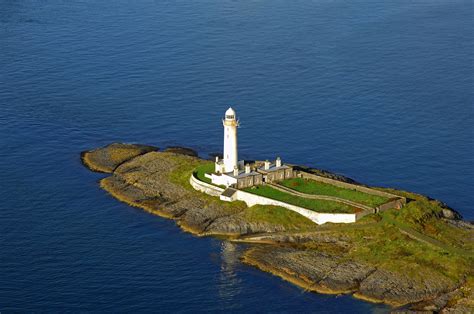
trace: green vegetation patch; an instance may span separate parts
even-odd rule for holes
[[[210,162],[206,162],[198,166],[194,171],[195,176],[201,181],[211,184],[213,184],[212,183],[211,179],[207,178],[205,175],[206,173],[209,174],[213,173],[215,169],[214,167],[215,167],[214,163]]]
[[[353,213],[359,211],[359,209],[352,207],[348,205],[336,202],[323,200],[319,200],[309,199],[292,195],[275,189],[267,185],[262,185],[244,189],[244,191],[266,197],[301,207],[319,212],[334,213]]]
[[[468,257],[451,250],[445,250],[445,248],[432,245],[413,239],[403,233],[395,226],[383,222],[376,226],[363,229],[351,229],[341,230],[340,235],[351,239],[352,245],[347,257],[366,262],[391,271],[398,272],[402,272],[414,278],[430,275],[441,275],[452,280],[459,281],[466,273],[470,273],[473,266],[472,259]]]
[[[169,175],[170,181],[182,186],[194,194],[198,198],[206,201],[209,206],[216,205],[229,211],[229,213],[235,213],[240,211],[247,207],[245,203],[240,201],[228,202],[221,201],[218,197],[214,197],[195,190],[189,183],[190,176],[194,173],[196,175],[197,168],[204,169],[209,169],[209,164],[214,165],[208,161],[204,161],[196,158],[182,155],[177,155],[165,153],[161,153],[166,155],[166,159],[171,160],[174,162],[173,168]]]
[[[421,198],[410,202],[400,210],[391,210],[380,214],[384,220],[405,229],[410,228],[423,235],[420,237],[430,238],[443,243],[446,249],[449,248],[453,250],[459,249],[467,252],[471,252],[471,256],[474,256],[474,239],[472,230],[466,229],[458,228],[439,218],[443,209],[438,201],[425,198]]]
[[[313,229],[318,226],[313,222],[305,217],[299,214],[282,207],[274,206],[256,205],[245,209],[243,213],[246,220],[250,222],[265,222],[277,225],[280,225],[284,227],[288,230],[306,230]]]
[[[395,273],[402,273],[422,281],[426,278],[435,278],[440,281],[461,282],[465,275],[473,276],[474,263],[472,231],[453,227],[447,222],[438,218],[436,214],[440,211],[439,202],[419,197],[400,210],[393,209],[382,213],[367,216],[355,224],[322,226],[328,234],[348,242],[346,246],[340,246],[339,251],[343,252],[342,257],[351,260],[361,261]],[[316,242],[310,242],[304,245],[309,249],[323,250],[331,254],[338,252],[337,244],[324,248]]]
[[[368,206],[375,207],[387,202],[389,199],[381,196],[373,195],[358,191],[339,187],[329,184],[309,179],[297,178],[283,180],[280,184],[286,187],[305,194],[324,195],[338,197],[360,203]]]

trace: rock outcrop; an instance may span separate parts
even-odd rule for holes
[[[87,166],[90,170],[98,172],[111,173],[120,165],[129,160],[140,155],[159,149],[153,146],[134,144],[114,143],[104,147],[81,153],[81,159],[85,166]]]
[[[194,150],[190,148],[183,147],[177,146],[170,146],[165,149],[164,152],[176,153],[177,154],[185,155],[189,156],[198,157],[198,153]]]
[[[185,188],[169,179],[171,173],[179,164],[174,156],[179,155],[181,160],[185,160],[190,163],[199,163],[200,159],[190,156],[188,151],[180,149],[178,153],[174,152],[151,152],[140,155],[116,167],[112,176],[106,178],[101,181],[101,186],[117,198],[133,206],[144,208],[150,212],[169,218],[175,219],[184,229],[199,235],[214,234],[242,235],[251,233],[285,231],[284,227],[263,222],[259,223],[245,221],[242,212],[243,206],[230,206],[223,207],[218,201],[196,191]]]
[[[252,249],[245,253],[243,260],[248,263],[261,269],[275,274],[291,282],[297,283],[305,289],[322,293],[345,293],[358,291],[361,280],[362,281],[375,271],[375,268],[365,264],[345,260],[336,256],[314,251],[308,251],[291,248],[276,248],[267,246]]]

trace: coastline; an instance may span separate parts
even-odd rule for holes
[[[174,205],[175,200],[163,196],[163,200],[155,202],[154,196],[149,195],[142,200],[135,197],[134,192],[141,193],[143,186],[137,183],[131,184],[126,183],[120,176],[129,175],[127,164],[132,168],[137,166],[130,161],[138,160],[141,155],[148,164],[155,160],[151,156],[144,157],[148,152],[137,150],[134,156],[118,164],[114,170],[106,172],[113,175],[100,180],[100,186],[115,198],[131,206],[140,208],[152,214],[165,218],[175,220],[178,226],[183,230],[199,237],[208,236],[222,237],[237,242],[246,242],[241,237],[243,232],[219,232],[211,228],[219,221],[231,218],[235,218],[236,214],[223,213],[213,216],[214,212],[210,215],[209,222],[202,223],[198,220],[187,219],[188,212],[181,213],[170,210]],[[332,289],[319,283],[302,273],[298,273],[289,268],[279,268],[252,257],[252,253],[257,249],[251,247],[241,258],[242,262],[279,277],[308,291],[326,294],[351,294],[356,298],[375,303],[384,303],[394,307],[401,306],[427,300],[415,299],[410,302],[399,302],[389,299],[378,298],[354,288],[348,289]],[[250,242],[254,245],[258,243],[277,248],[285,244],[278,239],[271,239],[272,232],[264,228],[253,233],[264,232],[270,239]],[[104,168],[94,164],[90,151],[81,153],[81,158],[85,166],[91,170],[103,172]],[[188,194],[180,191],[187,198],[198,197],[203,200],[200,204],[206,206],[209,198],[193,193]],[[203,161],[187,154],[187,158],[195,164]],[[162,158],[174,158],[180,153],[169,153]],[[301,243],[289,241],[288,244],[299,248]],[[431,295],[428,299],[434,300],[441,294]],[[357,279],[351,284],[357,283]]]
[[[298,286],[306,291],[317,292],[317,293],[334,295],[332,294],[349,294],[353,292],[353,291],[349,289],[343,290],[336,290],[325,287],[316,283],[312,281],[308,278],[304,276],[299,276],[294,272],[287,269],[283,270],[278,270],[277,268],[266,265],[258,260],[251,257],[253,250],[252,248],[244,253],[241,259],[244,263],[253,266],[265,272],[267,272],[279,277],[286,281]],[[380,301],[375,303],[381,303]]]

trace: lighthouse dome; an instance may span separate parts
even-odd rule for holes
[[[234,109],[230,107],[225,113],[225,119],[230,120],[235,120],[236,113],[235,113]]]

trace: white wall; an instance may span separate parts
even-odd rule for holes
[[[327,222],[338,223],[352,223],[356,221],[356,214],[330,213],[321,213],[286,203],[250,193],[241,190],[237,190],[233,197],[236,200],[244,201],[249,207],[256,205],[270,205],[283,207],[298,213],[318,224],[323,224]],[[220,197],[224,189],[215,186],[199,180],[192,175],[190,176],[190,183],[194,189],[203,192],[212,196],[216,196]]]
[[[194,175],[191,175],[189,181],[192,187],[197,190],[203,192],[212,196],[220,196],[220,194],[225,190],[223,189],[215,186],[201,181],[194,177]]]
[[[220,185],[229,186],[237,183],[237,179],[233,177],[228,176],[224,174],[219,175],[213,174],[211,174],[211,179],[213,184]]]
[[[225,172],[223,170],[224,167],[223,162],[222,164],[220,160],[219,162],[215,162],[215,172],[217,173],[221,173]]]
[[[224,120],[224,149],[223,153],[224,169],[225,172],[230,172],[234,170],[234,167],[238,166],[238,161],[237,138],[237,125],[235,120]]]
[[[283,207],[298,213],[318,224],[323,224],[327,222],[338,223],[352,223],[356,221],[356,214],[324,213],[320,213],[307,209],[272,199],[265,197],[242,191],[243,190],[237,190],[236,195],[234,199],[244,201],[248,206],[261,205],[270,205]]]

